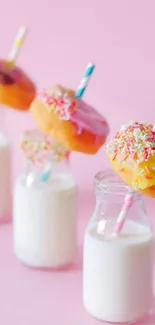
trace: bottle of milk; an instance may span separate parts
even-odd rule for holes
[[[11,207],[12,209],[11,202],[11,153],[10,144],[6,134],[5,114],[5,110],[6,109],[1,106],[0,107],[0,220],[4,221],[10,219],[11,215]]]
[[[47,268],[59,268],[71,264],[74,260],[76,253],[76,224],[77,202],[77,187],[69,165],[69,155],[63,154],[60,149],[58,153],[62,155],[60,160],[54,159],[57,155],[57,148],[51,145],[51,140],[44,139],[36,141],[36,137],[30,140],[32,141],[23,142],[23,149],[26,154],[27,159],[24,167],[24,171],[19,176],[16,181],[14,189],[13,210],[13,226],[14,248],[14,253],[24,264],[32,267]],[[50,150],[50,156],[46,154]],[[42,160],[41,164],[38,163]],[[39,146],[42,148],[39,150]]]
[[[152,306],[152,277],[153,269],[152,265],[153,253],[153,235],[149,223],[149,219],[144,208],[141,194],[135,193],[133,203],[129,211],[121,232],[116,235],[114,232],[114,227],[123,204],[124,199],[128,191],[128,187],[123,183],[110,171],[106,171],[97,173],[95,180],[96,204],[94,212],[90,220],[85,233],[84,246],[83,285],[83,302],[86,309],[91,315],[100,320],[115,323],[126,323],[135,321],[140,319],[147,315]]]

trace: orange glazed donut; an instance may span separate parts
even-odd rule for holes
[[[34,84],[33,83],[25,73],[19,68],[15,66],[14,66],[10,69],[11,70],[7,69],[7,61],[3,60],[0,60],[0,104],[7,105],[5,106],[11,107],[18,110],[28,110],[30,105],[36,94],[36,89]]]
[[[50,136],[64,146],[70,150],[73,150],[89,154],[95,154],[104,143],[109,132],[109,128],[107,123],[103,117],[93,108],[80,99],[75,99],[75,93],[73,90],[67,89],[61,86],[55,86],[50,89],[43,92],[37,96],[31,105],[30,110],[39,130],[43,132],[45,135]]]
[[[131,122],[122,126],[120,131],[116,133],[115,137],[111,141],[107,146],[106,152],[109,160],[114,170],[122,179],[126,183],[131,187],[136,190],[142,193],[151,197],[155,197],[155,135],[153,131],[153,125],[148,123],[143,124],[136,122]]]

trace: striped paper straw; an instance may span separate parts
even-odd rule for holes
[[[19,29],[19,30],[15,39],[12,45],[12,47],[8,57],[7,63],[8,67],[10,67],[14,65],[20,50],[20,48],[21,48],[24,41],[27,30],[27,27],[25,26],[21,26]]]
[[[45,169],[41,175],[41,179],[40,177],[41,182],[45,182],[48,181],[51,175],[52,171],[52,162],[48,164]]]
[[[75,97],[76,98],[81,98],[83,95],[87,86],[91,76],[95,67],[96,66],[92,63],[90,63],[88,64],[82,79],[80,84],[76,92]]]
[[[53,168],[53,153],[51,153],[49,159],[49,160],[42,172],[40,177],[40,181],[43,182],[47,182],[49,179],[51,175]]]
[[[126,196],[124,202],[122,209],[119,215],[114,228],[114,234],[118,234],[122,229],[127,216],[131,206],[132,206],[133,201],[134,197],[134,193],[132,189]]]

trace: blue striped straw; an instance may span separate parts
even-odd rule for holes
[[[75,97],[76,98],[81,98],[83,95],[90,79],[90,77],[92,74],[95,67],[96,66],[92,63],[90,63],[88,64],[82,79],[80,84],[76,92]]]
[[[49,177],[50,178],[52,171],[52,162],[48,164],[45,169],[41,175],[40,180],[41,182],[45,182],[48,181]]]

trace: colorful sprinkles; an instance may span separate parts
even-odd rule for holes
[[[38,96],[38,99],[45,103],[47,105],[49,112],[53,111],[58,114],[59,114],[60,119],[66,120],[70,120],[71,115],[77,110],[77,101],[75,100],[71,100],[68,95],[67,93],[62,93],[59,89],[54,95],[49,93],[46,91],[41,92]]]
[[[107,146],[107,153],[111,156],[114,161],[119,153],[120,156],[121,154],[121,162],[125,162],[128,158],[133,157],[137,164],[137,166],[144,161],[148,161],[148,160],[151,156],[155,156],[155,134],[153,131],[153,125],[151,124],[142,124],[135,121],[133,122],[134,121],[122,126],[121,129]],[[147,170],[146,170],[149,175],[150,171],[147,166]],[[155,170],[155,166],[153,166],[151,170]],[[150,179],[150,176],[145,176],[149,179]]]
[[[20,145],[21,143],[21,148],[26,158],[26,159],[30,160],[33,164],[37,165],[41,165],[48,160],[52,152],[52,157],[53,161],[58,162],[64,159],[64,158],[68,158],[70,154],[70,151],[63,146],[58,143],[50,138],[47,137],[43,135],[37,130],[30,130],[32,131],[27,131],[22,134]]]

